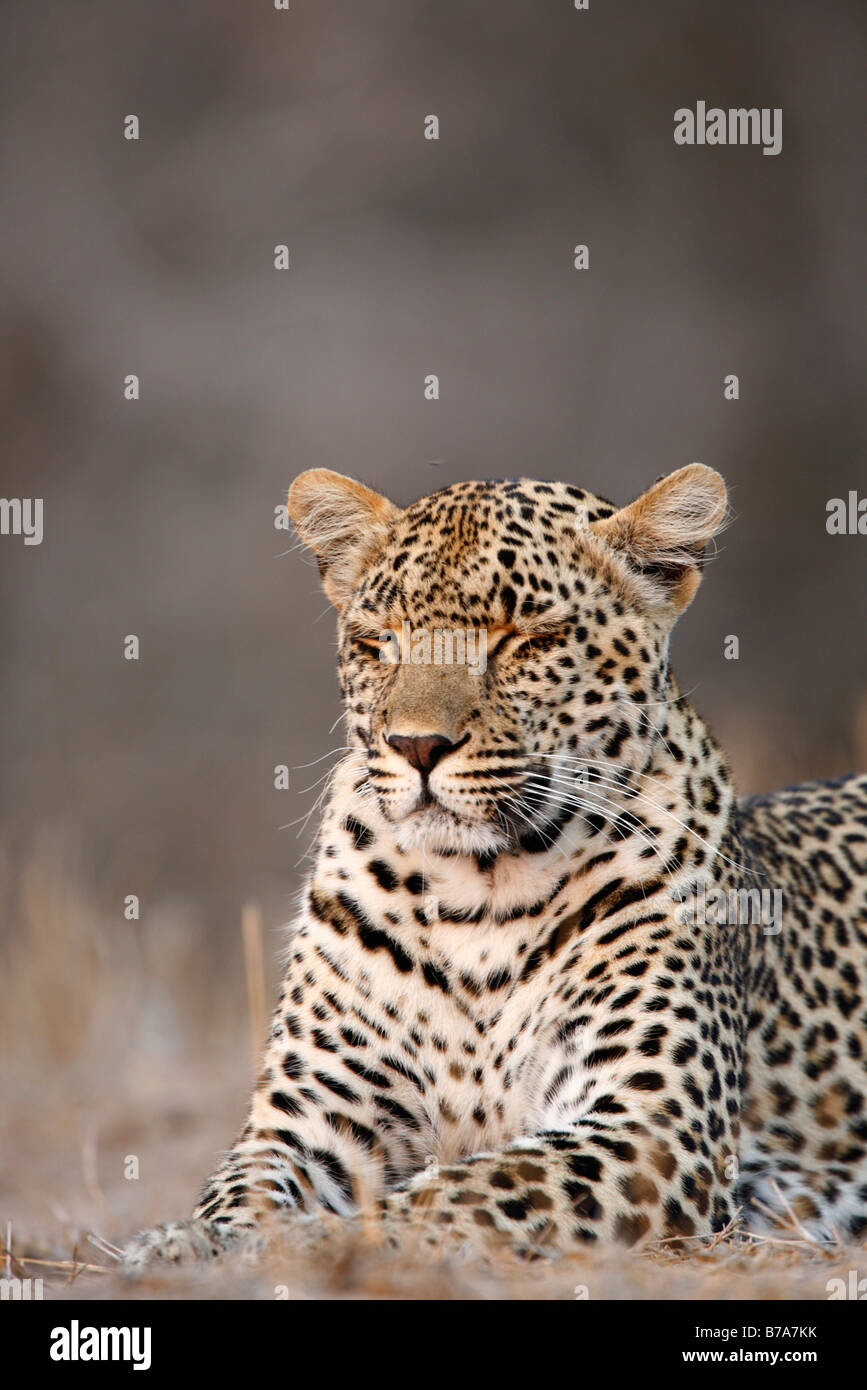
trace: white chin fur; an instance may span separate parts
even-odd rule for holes
[[[508,846],[508,840],[503,832],[481,822],[471,823],[459,820],[446,811],[432,806],[411,815],[393,827],[394,838],[399,848],[405,852],[418,848],[434,853],[444,853],[470,855],[504,851]]]

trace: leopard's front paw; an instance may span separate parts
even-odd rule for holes
[[[237,1239],[236,1234],[211,1222],[195,1220],[171,1222],[141,1231],[126,1245],[121,1258],[121,1268],[128,1274],[135,1275],[150,1266],[166,1264],[187,1264],[211,1260],[226,1250]]]

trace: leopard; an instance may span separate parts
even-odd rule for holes
[[[538,1259],[588,1246],[676,1244],[791,1220],[814,1241],[864,1240],[867,1225],[867,776],[855,774],[747,799],[738,797],[726,756],[670,670],[670,633],[694,597],[730,512],[725,481],[717,470],[696,462],[664,476],[623,507],[573,484],[523,479],[455,482],[405,507],[329,468],[304,471],[289,490],[288,511],[336,612],[346,742],[332,773],[248,1119],[204,1189],[190,1218],[143,1231],[124,1248],[125,1269],[212,1257],[255,1240],[269,1222],[289,1232],[372,1220],[387,1240],[497,1247]]]

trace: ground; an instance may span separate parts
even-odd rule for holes
[[[819,1249],[792,1225],[767,1238],[746,1242],[738,1233],[642,1253],[596,1250],[529,1264],[502,1252],[487,1262],[460,1252],[434,1254],[409,1246],[397,1256],[380,1246],[374,1220],[357,1229],[326,1220],[316,1229],[316,1249],[298,1249],[289,1232],[279,1233],[257,1268],[230,1256],[208,1267],[151,1272],[136,1284],[122,1278],[104,1241],[117,1247],[141,1226],[187,1214],[220,1149],[229,1146],[246,1106],[252,1061],[242,938],[213,953],[205,926],[185,904],[168,904],[147,923],[122,923],[88,887],[88,878],[68,843],[49,838],[34,851],[14,885],[3,883],[13,929],[0,966],[4,987],[0,1017],[0,1246],[11,1238],[11,1273],[43,1279],[46,1298],[535,1299],[827,1299],[829,1279],[867,1276],[867,1251],[853,1246]],[[263,943],[272,988],[282,937],[272,927],[280,918],[267,911]]]

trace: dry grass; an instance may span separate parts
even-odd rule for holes
[[[664,1243],[644,1253],[593,1251],[529,1263],[507,1254],[449,1249],[433,1252],[411,1243],[397,1256],[381,1247],[375,1220],[351,1225],[326,1219],[311,1228],[274,1230],[257,1263],[235,1256],[203,1269],[161,1271],[132,1284],[117,1272],[116,1248],[140,1226],[186,1213],[217,1152],[230,1142],[244,1109],[249,1078],[251,1009],[261,1035],[262,957],[276,951],[279,937],[263,936],[256,911],[247,911],[243,936],[223,951],[214,972],[202,968],[214,950],[192,912],[181,902],[152,905],[145,923],[128,923],[90,892],[73,844],[48,835],[27,858],[23,874],[10,873],[10,855],[0,855],[0,899],[7,928],[0,967],[4,984],[0,1029],[3,1135],[0,1156],[0,1246],[9,1272],[43,1279],[46,1295],[55,1298],[532,1299],[825,1299],[827,1280],[864,1268],[864,1249],[816,1247],[791,1215],[773,1237],[746,1237],[735,1227],[711,1240]]]
[[[820,1249],[788,1229],[777,1236],[751,1240],[733,1231],[709,1241],[694,1241],[674,1250],[663,1243],[639,1255],[625,1251],[588,1252],[529,1263],[504,1252],[491,1253],[445,1248],[435,1253],[411,1244],[397,1257],[365,1232],[345,1224],[339,1229],[327,1222],[317,1223],[314,1245],[308,1232],[302,1247],[289,1231],[273,1232],[266,1249],[253,1257],[232,1256],[205,1268],[158,1270],[133,1283],[118,1274],[115,1249],[100,1236],[79,1237],[66,1258],[13,1250],[9,1271],[25,1277],[42,1277],[51,1298],[135,1299],[148,1298],[227,1299],[576,1300],[734,1300],[825,1300],[831,1278],[848,1279],[849,1271],[863,1266],[864,1251],[841,1247]]]

